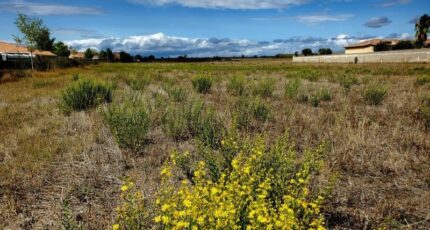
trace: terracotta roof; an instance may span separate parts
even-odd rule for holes
[[[14,44],[3,42],[0,41],[0,53],[23,53],[28,54],[30,53],[27,48],[22,46],[18,46],[15,44]],[[56,56],[56,55],[49,51],[43,51],[35,50],[33,53],[33,54],[43,56]]]
[[[70,54],[69,58],[71,58],[84,59],[85,57],[85,53],[83,52],[76,52],[78,53]]]
[[[373,39],[369,40],[361,42],[347,46],[344,47],[346,48],[357,48],[371,46],[375,46],[379,43],[383,41],[382,39]]]

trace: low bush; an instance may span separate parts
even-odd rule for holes
[[[213,83],[211,78],[206,76],[197,76],[192,79],[192,84],[195,90],[200,93],[205,94],[209,93]]]
[[[339,81],[340,85],[344,87],[344,88],[348,90],[352,88],[351,87],[355,85],[359,85],[359,81],[356,76],[348,74],[341,76]]]
[[[134,90],[142,90],[146,88],[151,82],[151,78],[147,76],[135,76],[131,77],[125,78],[125,82]]]
[[[231,94],[235,96],[240,96],[245,94],[246,87],[245,89],[246,83],[245,78],[241,76],[235,76],[231,78],[227,84],[227,91]]]
[[[216,116],[212,109],[205,107],[204,103],[194,100],[193,100],[183,105],[168,108],[166,113],[162,116],[162,125],[164,133],[168,136],[176,140],[182,140],[194,137],[201,141],[204,145],[213,148],[219,148],[220,138],[223,132],[223,124]]]
[[[237,100],[234,106],[234,112],[233,110],[234,118],[234,122],[237,129],[249,131],[253,128],[257,126],[257,121],[263,122],[267,121],[270,117],[271,109],[262,99],[253,97],[245,96],[240,96]]]
[[[64,90],[62,94],[60,107],[67,115],[72,111],[79,111],[88,109],[93,108],[102,103],[110,103],[112,100],[112,91],[111,87],[105,84],[93,82],[94,81],[85,80],[75,83]]]
[[[186,100],[187,98],[187,94],[186,90],[180,87],[171,86],[166,89],[166,90],[169,96],[170,97],[176,102],[182,102]]]
[[[415,82],[416,87],[417,86],[422,86],[426,84],[430,83],[430,77],[428,76],[418,76]]]
[[[373,84],[364,89],[363,94],[364,102],[365,100],[366,104],[375,106],[380,105],[381,105],[386,96],[388,92],[388,90],[386,87],[379,84]]]
[[[147,134],[149,130],[150,124],[150,119],[147,111],[142,104],[132,103],[124,103],[120,105],[112,105],[105,108],[104,113],[104,117],[106,122],[110,128],[113,135],[121,147],[130,149],[136,152],[141,152],[143,149],[147,141]]]
[[[301,80],[300,78],[296,78],[292,80],[291,80],[285,84],[284,91],[285,96],[290,99],[292,99],[296,98],[300,88],[301,84]]]
[[[263,101],[257,98],[257,100],[256,98],[252,104],[252,106],[253,114],[254,118],[260,121],[266,121],[269,119],[271,111],[269,106]]]
[[[333,99],[333,95],[331,91],[327,89],[322,89],[318,92],[318,96],[321,101],[331,101]]]
[[[275,87],[276,80],[274,79],[268,78],[264,78],[254,84],[252,91],[253,95],[257,96],[266,97],[271,97],[273,94]]]
[[[430,130],[430,96],[426,96],[428,97],[423,98],[421,103],[420,110],[420,114],[422,118],[424,121],[424,123],[426,130]]]
[[[265,139],[248,140],[230,137],[225,137],[221,148],[231,152],[232,157],[228,163],[229,167],[221,171],[219,177],[214,179],[210,174],[211,166],[203,160],[195,163],[191,181],[184,179],[178,189],[172,179],[173,171],[177,166],[177,154],[172,154],[171,159],[161,171],[162,179],[162,185],[156,203],[158,209],[150,211],[139,205],[134,205],[127,200],[143,200],[142,196],[133,196],[127,199],[121,207],[121,213],[135,213],[131,216],[118,215],[117,222],[113,227],[126,229],[136,223],[140,216],[154,214],[154,228],[158,229],[325,229],[324,217],[321,212],[321,208],[325,195],[310,186],[311,179],[319,170],[323,163],[324,148],[322,147],[299,154],[294,150],[294,146],[289,143],[287,134],[272,146],[268,145]],[[206,154],[222,157],[217,150]],[[122,187],[123,193],[127,193],[129,187]],[[130,224],[125,226],[120,223]]]

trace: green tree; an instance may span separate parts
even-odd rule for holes
[[[101,50],[99,53],[99,59],[102,60],[107,60],[107,52],[105,50]]]
[[[51,39],[49,29],[44,25],[42,20],[38,18],[33,17],[29,17],[24,14],[19,14],[15,21],[15,24],[23,35],[24,40],[26,46],[30,53],[32,69],[34,69],[33,53],[36,49],[45,50],[52,50],[53,46],[53,43],[55,39]]]
[[[320,48],[318,52],[320,55],[329,55],[333,53],[331,49],[329,48]]]
[[[430,16],[426,14],[423,14],[420,19],[416,22],[415,26],[416,36],[416,44],[418,47],[422,47],[427,40],[427,34],[430,33],[429,26],[430,28]]]
[[[89,47],[85,52],[84,54],[86,59],[91,59],[94,57],[94,53],[93,52]]]
[[[121,51],[120,54],[120,62],[131,62],[133,61],[133,57],[129,54],[127,52]]]
[[[68,57],[70,56],[70,52],[69,47],[62,42],[60,41],[59,41],[54,44],[53,52],[58,56],[61,57]]]
[[[307,48],[306,48],[302,50],[302,54],[305,56],[309,56],[314,54],[313,53],[311,49]]]
[[[109,61],[113,61],[114,57],[114,55],[111,49],[109,48],[106,49],[107,56],[107,60]]]

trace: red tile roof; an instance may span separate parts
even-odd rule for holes
[[[0,41],[0,53],[23,53],[28,54],[30,53],[26,47],[22,46],[18,46],[15,44],[14,44],[3,42]],[[43,56],[56,56],[56,55],[49,51],[45,51],[35,50],[33,53],[33,54]]]

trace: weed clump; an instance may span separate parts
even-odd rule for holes
[[[169,96],[170,97],[176,102],[182,102],[186,100],[187,99],[187,95],[186,90],[180,87],[174,87],[172,86],[171,88],[167,88],[166,90]]]
[[[430,83],[430,77],[428,76],[418,76],[415,82],[416,87],[417,86],[422,86],[426,84]]]
[[[245,78],[241,76],[235,76],[230,79],[227,85],[227,91],[231,94],[235,96],[240,96],[245,94],[245,89],[246,91],[245,84],[246,86]]]
[[[147,76],[140,77],[136,76],[128,78],[125,78],[125,82],[134,90],[142,90],[146,88],[151,82],[151,78]]]
[[[177,107],[172,107],[168,108],[166,113],[162,116],[162,125],[164,133],[168,136],[176,140],[184,140],[195,137],[205,145],[214,148],[218,148],[219,146],[221,136],[223,132],[223,124],[216,116],[213,110],[209,108],[206,108],[203,102],[192,100],[184,105]]]
[[[296,98],[298,94],[301,84],[301,80],[300,78],[296,78],[292,80],[285,84],[284,93],[287,98],[292,99]]]
[[[112,91],[111,87],[105,84],[93,82],[94,81],[84,80],[70,86],[62,93],[60,108],[67,114],[73,111],[80,111],[89,109],[97,106],[102,103],[110,103],[112,100]]]
[[[359,85],[359,81],[356,76],[348,74],[341,77],[339,82],[341,86],[343,86],[346,90],[350,90],[352,86],[357,85]]]
[[[150,125],[150,119],[148,113],[143,105],[134,103],[125,103],[120,105],[112,105],[108,107],[104,110],[104,116],[105,120],[114,136],[121,147],[131,149],[136,152],[142,151],[145,144],[147,140],[147,135]]]
[[[211,78],[206,76],[198,76],[192,79],[192,84],[195,90],[200,93],[202,94],[206,94],[209,93],[213,83]]]
[[[424,121],[424,123],[426,130],[430,130],[430,96],[428,96],[423,99],[422,100],[421,105],[419,111],[421,116]]]
[[[388,90],[386,87],[379,84],[375,84],[368,86],[363,92],[363,97],[366,104],[375,106],[380,105],[381,105],[386,96],[388,92]]]
[[[273,94],[275,87],[275,83],[276,83],[275,79],[267,78],[263,78],[263,79],[257,82],[256,83],[253,88],[252,91],[252,92],[254,96],[271,97]]]
[[[235,104],[234,113],[234,119],[236,127],[241,130],[249,130],[256,125],[256,121],[263,122],[267,121],[270,117],[271,109],[264,101],[257,97],[241,96],[243,97],[239,97]]]

